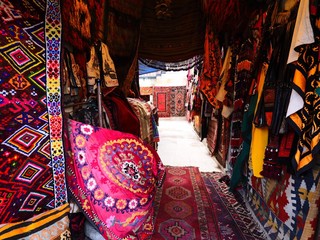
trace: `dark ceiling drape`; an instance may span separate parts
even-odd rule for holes
[[[181,62],[203,54],[204,33],[205,21],[201,8],[200,0],[177,0],[173,1],[169,0],[149,0],[146,1],[143,9],[139,51],[139,57],[145,59],[154,60],[162,62]]]

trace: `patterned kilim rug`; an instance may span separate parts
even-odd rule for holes
[[[203,239],[204,240],[218,240],[222,239],[235,240],[263,240],[268,239],[251,215],[244,202],[240,193],[231,193],[225,182],[219,181],[223,175],[222,173],[209,173],[199,172],[198,168],[194,167],[170,167],[166,166],[166,178],[162,186],[158,191],[155,200],[155,232],[152,239],[181,240]]]
[[[156,222],[155,227],[155,232],[152,239],[168,239],[179,240],[206,239],[220,239],[215,213],[210,202],[208,193],[198,168],[194,167],[166,167],[166,178],[161,188],[158,190],[155,201]]]
[[[240,193],[238,192],[233,193],[229,191],[229,188],[225,182],[220,180],[223,175],[222,173],[200,173],[203,179],[208,190],[213,207],[215,209],[221,238],[231,240],[264,240],[268,238],[254,220],[248,209],[245,204]]]
[[[61,95],[60,86],[59,61],[61,40],[60,1],[56,0],[0,1],[1,28],[0,41],[0,160],[0,224],[23,221],[41,213],[63,205],[67,202],[67,189],[65,184],[64,157],[61,128],[62,124],[62,114],[60,100]]]

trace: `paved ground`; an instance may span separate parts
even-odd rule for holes
[[[165,165],[176,166],[198,166],[201,172],[220,172],[222,171],[214,157],[210,156],[209,150],[208,150],[205,139],[201,142],[198,135],[196,133],[193,128],[193,125],[187,121],[185,117],[176,117],[172,118],[160,118],[158,128],[160,137],[160,141],[158,147],[158,153],[161,159]]]

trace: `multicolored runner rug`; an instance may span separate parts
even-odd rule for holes
[[[155,200],[155,215],[156,219],[155,228],[155,232],[152,238],[153,240],[158,239],[188,240],[197,239],[220,239],[219,234],[215,211],[210,203],[209,196],[198,168],[194,167],[166,167],[166,178],[162,186],[157,192]]]
[[[236,240],[264,240],[269,238],[264,235],[264,231],[259,227],[249,211],[246,206],[244,202],[240,193],[238,192],[233,193],[229,191],[229,187],[225,182],[219,181],[223,175],[222,173],[200,173],[203,179],[207,188],[212,202],[212,206],[215,210],[220,233],[219,232],[221,239]]]

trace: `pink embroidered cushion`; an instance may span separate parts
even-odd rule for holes
[[[154,226],[153,219],[153,208],[152,204],[154,199],[157,184],[161,184],[164,173],[164,168],[158,154],[150,147],[146,145],[139,139],[133,135],[112,130],[96,127],[71,120],[69,120],[69,138],[72,157],[70,159],[67,164],[67,172],[68,188],[76,200],[83,210],[87,218],[91,220],[103,236],[107,239],[148,239],[152,234]]]

